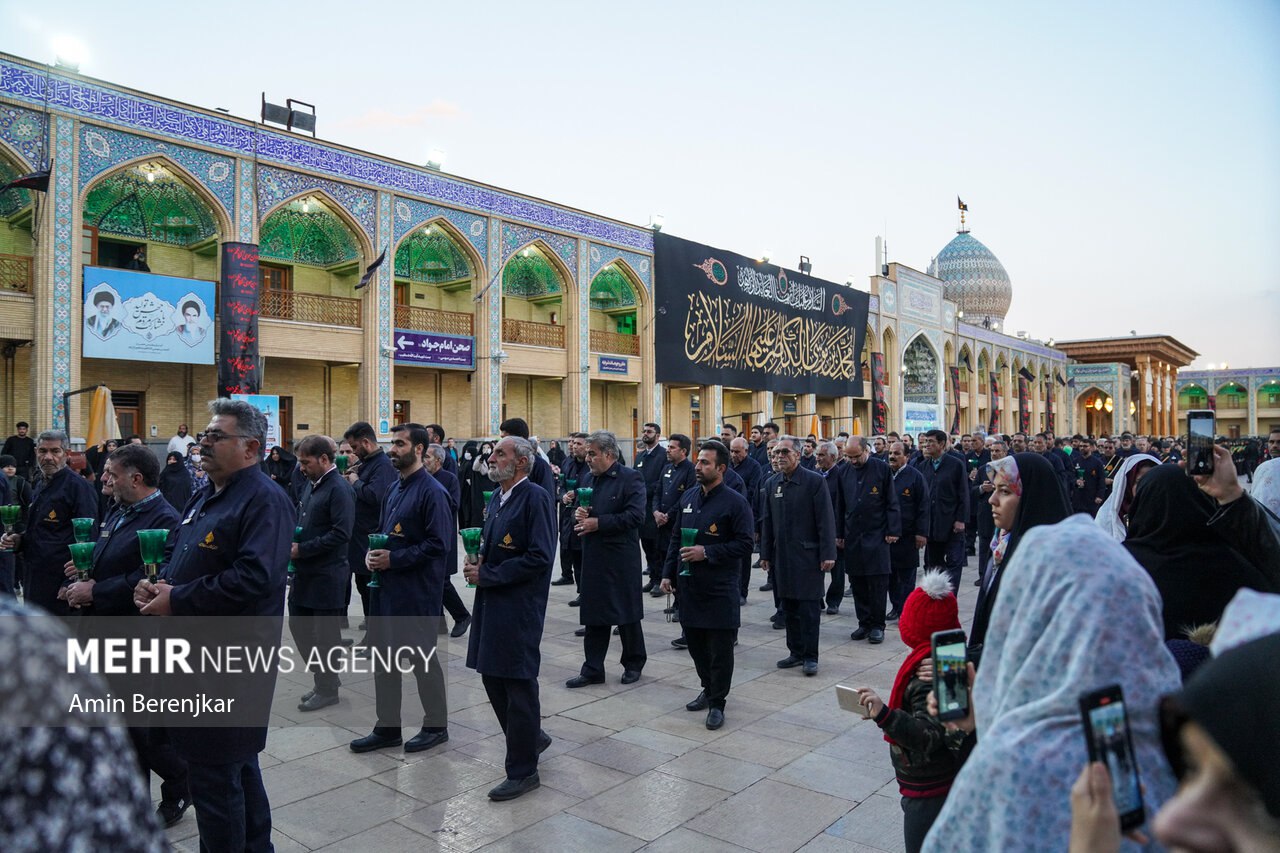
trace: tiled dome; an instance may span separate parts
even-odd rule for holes
[[[1010,306],[1012,295],[1011,281],[1003,265],[986,246],[966,231],[962,231],[945,246],[930,265],[929,273],[945,282],[945,298],[954,301],[964,313],[967,323],[981,323],[984,317],[1003,322]]]

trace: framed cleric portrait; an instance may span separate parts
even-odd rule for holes
[[[82,353],[83,357],[193,364],[214,364],[213,320],[209,310],[215,298],[215,282],[158,275],[131,270],[86,266],[84,270]]]

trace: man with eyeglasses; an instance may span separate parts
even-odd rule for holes
[[[921,458],[916,465],[928,488],[930,521],[924,561],[925,570],[932,568],[945,568],[954,592],[958,595],[961,577],[966,562],[964,551],[964,532],[969,514],[969,484],[964,463],[945,451],[947,436],[942,430],[935,429],[921,435]]]
[[[258,617],[257,642],[279,644],[283,620],[287,568],[294,529],[295,510],[286,493],[272,482],[260,465],[267,427],[265,415],[247,402],[218,399],[209,403],[211,419],[206,430],[197,437],[208,482],[191,498],[175,531],[170,537],[157,585],[143,578],[134,589],[134,603],[145,615]],[[168,732],[179,755],[187,761],[191,798],[196,809],[201,848],[211,850],[259,850],[271,848],[271,812],[257,757],[265,749],[267,728],[263,725],[229,728],[173,728]],[[256,674],[256,688],[270,695],[275,686],[275,668]]]
[[[836,528],[830,494],[825,481],[819,474],[802,468],[799,463],[798,438],[785,436],[777,441],[773,462],[779,471],[768,479],[764,488],[761,552],[762,566],[772,570],[774,584],[785,626],[789,656],[777,662],[778,669],[802,666],[805,676],[815,675],[818,670],[818,642],[820,615],[827,573],[834,567],[836,552]]]
[[[37,435],[35,455],[42,479],[36,486],[25,532],[0,537],[0,548],[22,553],[26,576],[22,579],[25,601],[57,615],[66,615],[69,611],[66,601],[59,598],[59,590],[67,583],[62,568],[69,556],[68,546],[75,542],[72,518],[97,518],[99,501],[95,488],[78,473],[68,467],[67,434],[58,430],[48,430]]]

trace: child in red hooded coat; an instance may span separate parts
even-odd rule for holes
[[[916,677],[919,664],[931,655],[931,637],[934,632],[960,629],[957,602],[944,571],[928,571],[923,574],[919,586],[911,592],[903,606],[899,624],[901,639],[912,649],[897,674],[888,704],[869,688],[859,686],[860,701],[889,742],[891,758],[902,797],[905,845],[908,853],[919,851],[929,830],[940,811],[961,763],[956,753],[964,736],[963,732],[948,732],[940,721],[928,713],[928,697],[933,685]]]

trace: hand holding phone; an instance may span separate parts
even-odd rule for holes
[[[1122,830],[1126,832],[1141,826],[1145,819],[1140,778],[1132,743],[1129,722],[1120,685],[1110,685],[1099,690],[1082,694],[1079,700],[1090,763],[1095,762],[1105,765],[1110,776],[1112,797]]]
[[[861,696],[859,690],[845,685],[836,685],[836,692],[839,705],[843,710],[853,712],[865,719],[871,718],[870,710],[862,704]]]
[[[1193,475],[1208,475],[1213,473],[1215,469],[1214,453],[1215,421],[1216,416],[1214,410],[1191,410],[1187,412],[1188,425],[1187,462],[1187,473]]]
[[[965,635],[962,630],[949,630],[932,633],[933,689],[937,699],[939,721],[946,722],[962,719],[969,715],[969,697]]]

